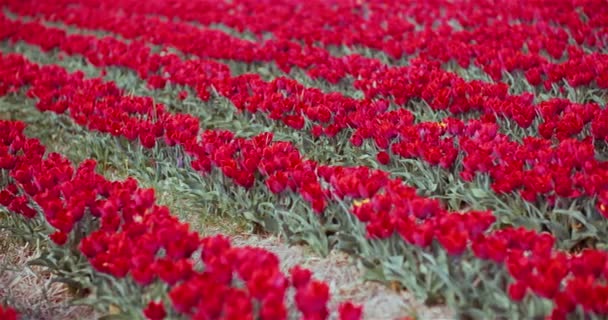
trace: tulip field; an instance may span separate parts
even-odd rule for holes
[[[203,230],[212,223],[225,226],[242,223],[248,235],[274,235],[324,258],[337,251],[348,255],[367,281],[410,294],[429,308],[443,305],[454,319],[608,319],[608,0],[404,0],[171,0],[0,0],[0,230],[6,238],[38,248],[29,264],[41,267],[70,289],[72,303],[94,308],[101,319],[275,319],[340,320],[428,319],[407,311],[395,319],[363,301],[345,297],[334,283],[320,279],[304,265],[285,269],[279,256],[260,246],[234,244],[232,231],[210,235]],[[0,289],[0,319],[37,319],[30,312]],[[183,218],[184,202],[167,205],[160,199],[160,181],[169,181],[162,193],[190,196],[201,212]]]

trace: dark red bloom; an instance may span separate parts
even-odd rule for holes
[[[287,186],[288,181],[288,177],[285,172],[280,171],[273,174],[269,176],[266,180],[266,184],[270,191],[275,194],[278,194],[284,191]]]
[[[312,281],[296,291],[295,300],[299,310],[300,310],[305,317],[310,317],[317,316],[323,319],[328,315],[327,302],[329,299],[329,289],[326,283],[316,281]]]
[[[60,231],[56,231],[56,232],[50,235],[50,239],[58,245],[63,245],[67,242],[68,238],[68,234],[65,233]]]
[[[308,284],[311,279],[312,275],[312,273],[310,270],[302,268],[299,266],[294,266],[290,271],[293,286],[298,289]]]
[[[183,90],[179,92],[178,97],[181,100],[185,100],[188,96],[188,92],[184,90]]]
[[[382,151],[377,154],[377,158],[378,162],[384,165],[386,165],[390,163],[390,156],[387,152],[383,151]]]
[[[508,287],[508,293],[510,298],[515,301],[519,301],[523,300],[527,290],[527,285],[520,281],[516,281],[518,282],[511,283]]]
[[[148,304],[144,310],[144,314],[148,320],[161,320],[165,318],[167,314],[165,310],[165,308],[162,302],[155,302],[153,301]]]
[[[361,306],[356,306],[350,302],[342,303],[339,307],[339,319],[342,320],[358,320],[362,318],[363,310]]]
[[[0,319],[7,320],[17,320],[19,319],[19,315],[18,314],[14,309],[4,306],[0,305]]]
[[[440,243],[450,255],[461,255],[465,250],[467,246],[468,237],[468,233],[465,231],[456,230],[452,229],[444,233],[440,231],[437,235],[438,240]]]
[[[152,132],[148,132],[139,137],[141,138],[140,139],[142,146],[148,149],[149,149],[153,148],[156,144],[156,137]]]

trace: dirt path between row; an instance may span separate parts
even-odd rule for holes
[[[49,284],[53,277],[51,273],[40,267],[28,265],[28,261],[36,257],[35,249],[29,244],[17,244],[6,231],[0,231],[0,301],[4,301],[11,307],[21,312],[20,320],[34,320],[97,319],[98,315],[93,309],[85,306],[74,306],[69,303],[71,296],[66,286],[59,283]]]

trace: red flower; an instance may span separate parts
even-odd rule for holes
[[[547,257],[551,254],[555,241],[554,236],[546,232],[542,232],[544,233],[539,234],[532,245],[532,249],[535,255],[542,257]]]
[[[377,135],[375,136],[374,137],[374,141],[377,147],[377,148],[382,149],[384,150],[389,148],[389,139],[385,136],[381,135]]]
[[[282,192],[287,186],[288,181],[288,177],[286,173],[282,171],[279,171],[269,176],[266,180],[266,185],[271,192],[275,194],[278,194]]]
[[[107,267],[108,269],[108,273],[109,273],[114,277],[119,279],[125,277],[129,271],[130,267],[128,259],[124,257],[115,257],[110,259],[109,259]]]
[[[354,134],[353,134],[349,140],[353,146],[358,147],[360,147],[363,143],[363,139],[361,135],[356,133]]]
[[[541,77],[541,70],[538,68],[532,68],[534,69],[529,69],[525,72],[525,76],[528,82],[533,86],[537,86],[541,84],[543,80]]]
[[[312,273],[310,270],[302,268],[299,266],[294,266],[290,271],[292,279],[293,286],[298,289],[308,284],[311,279],[312,275]]]
[[[18,314],[17,313],[14,309],[0,305],[0,319],[5,320],[18,320],[19,318]]]
[[[12,193],[6,190],[2,190],[1,192],[0,190],[0,205],[5,206],[5,207],[8,206],[12,202],[15,197]]]
[[[152,283],[156,277],[153,269],[149,266],[141,266],[139,267],[133,267],[131,270],[131,276],[135,282],[141,286],[146,286]]]
[[[151,132],[146,132],[140,136],[140,140],[143,147],[149,149],[153,148],[156,144],[156,136]]]
[[[201,256],[201,260],[206,263],[215,257],[220,257],[224,252],[228,252],[231,247],[229,239],[225,236],[220,234],[215,236],[207,237],[201,240],[202,248]]]
[[[559,290],[560,285],[562,278],[555,278],[551,276],[534,276],[530,281],[530,287],[534,292],[540,296],[545,298],[552,299]]]
[[[166,83],[166,79],[164,79],[159,75],[153,75],[148,78],[148,83],[150,88],[155,89],[161,89],[165,87]]]
[[[121,217],[116,212],[106,211],[102,213],[101,226],[101,230],[106,230],[110,232],[112,232],[117,231],[121,223]]]
[[[188,96],[188,92],[184,90],[183,90],[181,91],[180,91],[178,95],[178,99],[183,100],[185,100]]]
[[[222,319],[227,320],[254,320],[253,307],[252,301],[248,294],[241,290],[235,289],[231,289],[225,300],[230,302],[224,305],[224,311]]]
[[[417,225],[413,228],[411,237],[413,241],[413,243],[417,245],[422,248],[428,247],[432,242],[434,233],[433,232],[434,224],[429,221],[429,222],[422,223]]]
[[[518,282],[511,283],[508,287],[508,294],[511,299],[518,302],[522,300],[525,296],[527,289],[527,285],[520,281],[516,281]]]
[[[201,172],[206,173],[210,172],[212,167],[211,161],[206,157],[200,157],[197,159],[192,161],[191,164],[192,168],[197,171]]]
[[[58,245],[63,245],[67,242],[68,238],[68,234],[65,233],[60,231],[56,231],[56,232],[50,235],[50,239]]]
[[[312,205],[313,211],[317,214],[322,214],[326,206],[326,201],[323,199],[314,199],[312,203]]]
[[[237,175],[235,181],[237,184],[247,189],[250,189],[255,183],[255,177],[253,173],[244,171],[240,171]]]
[[[27,218],[34,218],[37,214],[36,210],[27,205],[27,201],[24,196],[21,196],[21,197],[14,198],[16,199],[9,205],[9,209],[10,209],[21,214],[22,215]],[[17,204],[12,208],[10,207],[14,204]]]
[[[319,316],[322,320],[328,315],[327,304],[329,297],[329,289],[326,283],[315,281],[311,281],[306,285],[297,290],[295,297],[295,299],[298,309],[303,313],[304,317],[308,317]]]
[[[523,251],[519,250],[511,250],[507,256],[506,263],[507,269],[512,277],[518,280],[522,280],[523,281],[528,280],[531,274],[533,267],[530,262],[526,257]]]
[[[350,302],[342,303],[339,307],[339,319],[342,320],[358,320],[362,318],[363,308],[360,306],[356,306]]]
[[[565,313],[569,313],[575,310],[576,309],[576,305],[575,301],[573,301],[572,297],[569,293],[563,292],[558,292],[555,297],[554,299],[556,308],[561,310],[565,312]]]
[[[434,232],[435,224],[430,221],[425,221],[424,223],[418,224],[414,221],[415,219],[411,216],[403,219],[399,221],[398,226],[398,231],[402,238],[411,243],[423,248],[431,245],[434,236]]]
[[[599,277],[602,273],[606,265],[607,257],[606,253],[594,250],[589,249],[585,249],[578,255],[573,257],[570,261],[570,269],[575,275],[580,276],[592,275],[595,277]]]
[[[155,201],[155,193],[154,189],[142,189],[138,190],[133,197],[133,199],[135,203],[138,207],[142,209],[146,209],[151,207],[154,205]]]
[[[253,269],[252,271],[251,278],[247,280],[247,287],[252,297],[260,299],[267,295],[271,292],[284,292],[288,285],[287,280],[279,271],[272,268],[261,268],[259,269]]]
[[[438,240],[440,243],[450,255],[461,255],[465,250],[467,246],[468,237],[468,233],[465,231],[461,231],[454,228],[450,228],[445,232],[438,231],[439,234],[437,234]]]
[[[382,151],[377,154],[377,158],[378,162],[384,165],[386,165],[390,163],[390,156],[387,152],[383,151]]]
[[[501,263],[505,260],[507,252],[507,240],[503,237],[498,236],[496,235],[487,237],[481,234],[475,238],[472,245],[472,249],[474,253],[478,258],[485,259],[489,259],[494,261],[497,263]]]
[[[324,133],[324,129],[322,126],[318,125],[314,125],[311,129],[311,134],[316,138],[320,137]]]
[[[165,318],[167,314],[165,310],[164,306],[162,302],[150,302],[144,310],[144,314],[148,320],[161,320]]]
[[[173,307],[177,312],[188,314],[198,303],[201,297],[200,292],[198,292],[197,287],[186,282],[182,284],[175,286],[170,290],[169,295],[172,302]],[[208,288],[212,293],[214,288]]]
[[[296,130],[300,130],[304,128],[305,122],[305,120],[303,116],[299,115],[288,115],[290,116],[286,116],[283,118],[283,122],[288,126]]]
[[[8,170],[13,169],[17,162],[17,158],[10,155],[0,155],[0,169]]]
[[[173,261],[166,259],[159,259],[154,264],[154,271],[158,274],[160,279],[166,283],[170,285],[177,283],[183,275],[181,273],[180,267]]]
[[[568,319],[567,314],[566,312],[559,308],[554,308],[550,315],[545,319],[550,320],[564,320]]]
[[[281,299],[274,298],[270,297],[266,297],[262,302],[259,312],[260,319],[287,319],[287,310],[284,303]]]

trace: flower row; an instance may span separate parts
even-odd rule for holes
[[[354,79],[354,87],[364,92],[367,98],[390,98],[400,106],[417,99],[424,99],[434,110],[447,110],[456,115],[476,111],[490,115],[498,115],[514,120],[520,127],[527,128],[537,119],[548,123],[543,132],[560,136],[580,133],[589,121],[567,108],[563,108],[556,115],[538,117],[543,106],[534,104],[532,94],[507,95],[508,87],[505,83],[490,84],[479,80],[467,82],[455,74],[443,71],[440,63],[431,59],[421,58],[413,59],[408,67],[390,67],[376,60],[356,55],[334,57],[327,50],[317,47],[304,47],[297,43],[284,40],[271,40],[261,43],[238,39],[214,29],[201,28],[187,24],[156,17],[143,16],[107,10],[101,16],[99,10],[81,6],[66,7],[58,4],[40,6],[20,1],[7,7],[19,13],[34,16],[41,15],[48,19],[87,28],[108,30],[130,39],[139,39],[164,46],[169,45],[177,48],[183,52],[207,58],[236,60],[245,62],[260,61],[274,61],[278,66],[286,71],[293,67],[304,69],[313,78],[321,76],[333,83],[350,74]],[[555,80],[580,77],[576,72],[585,72],[584,77],[601,83],[606,82],[602,77],[608,76],[608,55],[586,55],[572,51],[572,61],[555,65],[555,70],[545,76]],[[577,105],[573,108],[589,109],[597,116],[606,114],[593,104]],[[561,118],[575,119],[568,122],[571,128],[562,129]],[[566,69],[576,74],[559,75]],[[607,139],[606,135],[598,134],[597,139]],[[163,86],[165,82],[158,78],[158,85]],[[606,127],[600,122],[599,126]]]
[[[499,6],[493,1],[454,3],[450,1],[441,1],[432,4],[428,3],[390,1],[354,4],[348,1],[332,6],[322,3],[300,6],[294,3],[264,4],[247,1],[237,1],[229,3],[189,2],[142,4],[136,1],[112,2],[95,0],[80,1],[66,0],[65,3],[84,5],[99,10],[158,15],[201,22],[207,25],[213,23],[223,23],[238,30],[250,30],[261,38],[268,32],[278,41],[300,40],[307,44],[306,48],[314,48],[313,43],[319,42],[324,45],[361,45],[381,51],[394,58],[415,54],[426,59],[446,62],[453,58],[466,68],[472,60],[498,82],[504,71],[510,72],[518,69],[526,72],[526,76],[533,85],[558,83],[565,78],[571,86],[590,85],[594,80],[602,87],[608,86],[608,79],[604,74],[608,57],[604,54],[586,54],[580,45],[601,48],[608,42],[608,26],[603,21],[608,12],[600,1],[588,1],[583,3],[542,1],[531,5],[527,3],[503,3]],[[550,58],[560,60],[565,54],[568,59],[568,64],[553,63]],[[248,12],[256,12],[256,18],[263,15],[264,19],[253,18]],[[462,28],[456,27],[450,22],[455,19]],[[585,13],[585,18],[580,18],[579,11]],[[333,75],[327,70],[323,70],[324,75]],[[407,20],[413,16],[415,22]],[[416,25],[422,25],[421,31]]]
[[[85,160],[77,169],[62,155],[55,153],[45,155],[45,148],[35,139],[26,138],[23,134],[24,125],[19,122],[0,121],[1,142],[0,147],[0,168],[10,175],[12,182],[0,191],[0,204],[30,220],[40,215],[56,230],[48,237],[59,246],[76,245],[95,270],[109,274],[118,279],[129,277],[144,288],[159,279],[168,286],[168,295],[176,312],[197,319],[284,319],[288,316],[285,301],[288,288],[295,288],[295,303],[305,319],[325,319],[328,315],[329,290],[327,284],[311,279],[311,272],[296,266],[291,272],[291,276],[284,275],[279,268],[279,260],[273,253],[254,247],[233,247],[227,237],[221,235],[203,238],[171,214],[166,207],[155,205],[154,189],[140,189],[136,181],[130,178],[121,182],[111,182],[95,172],[95,160]],[[148,319],[163,319],[167,314],[162,303],[152,301],[143,312]],[[87,221],[86,217],[94,218],[97,229],[74,244],[76,230],[87,230],[79,227]],[[347,302],[341,308],[341,319],[359,319],[362,310]],[[200,251],[204,270],[195,269],[194,253]]]
[[[242,0],[233,2],[221,1],[198,1],[194,2],[178,1],[170,3],[144,3],[133,1],[122,1],[118,3],[97,0],[71,1],[71,2],[101,8],[166,16],[171,19],[175,18],[197,21],[205,25],[220,23],[236,29],[240,32],[249,31],[260,36],[266,33],[272,33],[274,37],[282,39],[295,38],[309,44],[320,42],[325,45],[361,45],[381,50],[389,43],[397,43],[404,51],[412,52],[424,44],[417,42],[418,46],[405,43],[419,33],[417,24],[425,30],[437,28],[441,30],[440,34],[468,30],[445,30],[451,19],[456,19],[463,28],[472,29],[486,26],[501,20],[494,18],[500,15],[502,19],[528,23],[535,21],[552,22],[568,31],[579,44],[591,45],[608,32],[605,20],[606,9],[601,1],[565,1],[557,3],[549,1],[539,1],[532,4],[527,4],[507,2],[498,4],[494,1],[461,2],[439,1],[424,3],[413,1],[393,1],[389,0],[368,2],[336,1],[330,4],[323,1],[313,1],[307,6],[302,6],[292,2],[261,3],[249,0]],[[563,34],[558,34],[554,40],[561,44],[567,40]],[[554,30],[554,26],[548,24],[547,29]],[[585,14],[585,19],[580,16],[580,10]],[[267,18],[260,21],[259,16]],[[249,12],[256,12],[255,17]]]
[[[585,312],[601,314],[608,312],[608,304],[601,298],[608,288],[602,281],[608,274],[608,256],[605,252],[588,249],[577,255],[570,255],[554,249],[554,238],[550,234],[515,228],[489,231],[496,218],[489,212],[477,212],[451,213],[444,209],[439,201],[418,196],[416,190],[388,177],[388,173],[363,167],[350,168],[337,166],[324,166],[303,158],[290,143],[273,141],[269,132],[250,139],[237,138],[230,132],[208,130],[200,133],[198,119],[184,114],[170,114],[150,99],[126,96],[112,84],[96,79],[86,80],[78,73],[70,75],[63,69],[53,66],[40,67],[17,55],[0,56],[0,66],[12,66],[11,73],[0,78],[13,89],[27,87],[27,95],[39,98],[38,106],[42,109],[61,113],[68,109],[71,117],[88,128],[133,140],[140,139],[144,146],[151,147],[159,140],[169,145],[181,145],[192,157],[192,167],[202,172],[207,172],[215,168],[243,187],[250,187],[260,179],[271,193],[296,192],[320,213],[329,202],[358,200],[351,208],[351,213],[364,223],[370,238],[386,238],[397,232],[407,243],[428,249],[433,242],[438,242],[450,255],[459,255],[469,251],[479,258],[505,265],[514,281],[507,290],[514,300],[520,300],[528,293],[553,300],[556,304],[554,315],[558,318],[575,310],[576,306],[582,306]],[[103,256],[107,258],[121,255]]]
[[[209,99],[209,86],[215,87],[220,94],[232,101],[240,111],[266,113],[270,119],[280,121],[295,129],[303,129],[306,122],[313,122],[312,132],[315,136],[323,132],[332,136],[344,128],[356,128],[349,141],[358,148],[366,140],[372,140],[379,150],[378,161],[387,165],[391,160],[389,152],[395,157],[421,159],[430,164],[453,170],[469,182],[479,173],[491,176],[493,190],[500,194],[518,193],[528,201],[554,201],[556,197],[571,198],[599,196],[597,208],[601,214],[608,215],[608,171],[603,162],[595,158],[593,142],[590,138],[581,141],[567,137],[581,130],[580,123],[570,116],[582,117],[586,122],[592,122],[593,134],[608,136],[608,112],[593,105],[578,105],[557,99],[540,103],[543,117],[553,118],[558,126],[551,131],[549,122],[541,124],[541,133],[547,139],[527,137],[520,143],[499,132],[498,125],[486,117],[481,120],[462,121],[450,118],[441,123],[428,122],[414,123],[413,114],[404,109],[389,111],[386,101],[361,101],[335,94],[324,94],[318,90],[308,89],[287,78],[279,78],[271,82],[265,82],[255,75],[231,77],[228,66],[204,60],[182,60],[173,54],[154,54],[141,42],[124,43],[112,38],[99,39],[93,36],[69,35],[60,29],[47,28],[35,22],[23,23],[0,18],[0,24],[13,41],[22,40],[39,45],[46,50],[57,48],[69,54],[82,54],[98,66],[124,66],[135,71],[152,85],[158,81],[157,73],[164,74],[168,82],[194,87],[202,99]],[[563,139],[555,146],[549,139],[554,130]],[[143,141],[152,144],[152,136],[149,132]],[[66,107],[66,101],[56,107],[61,113]],[[456,168],[456,159],[462,159],[462,168]],[[9,89],[6,84],[0,87],[0,91]],[[324,127],[320,124],[334,122]],[[42,106],[46,103],[46,99],[40,102]],[[560,118],[557,114],[567,114]],[[191,136],[196,133],[192,128]]]

